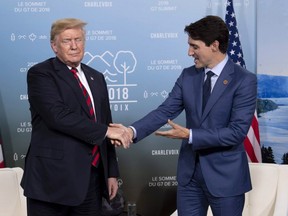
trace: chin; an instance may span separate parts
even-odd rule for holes
[[[195,64],[195,67],[198,69],[203,67],[203,66],[199,64]]]
[[[77,64],[78,65],[81,61],[82,59],[81,58],[77,58],[77,59],[74,58],[67,61],[70,62],[73,64]]]

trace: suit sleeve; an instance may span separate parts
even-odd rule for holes
[[[136,129],[137,133],[137,138],[133,142],[137,142],[146,137],[155,131],[168,122],[169,119],[172,120],[176,118],[182,112],[184,108],[182,92],[182,85],[184,77],[183,76],[183,72],[177,80],[168,97],[161,105],[154,110],[149,113],[141,119],[133,123],[132,126]]]
[[[111,177],[119,177],[119,170],[116,152],[115,147],[116,146],[112,145],[110,139],[106,139],[107,152],[108,168],[108,178]],[[104,82],[104,87],[105,91],[103,92],[106,92],[105,97],[107,100],[106,99],[106,104],[103,106],[105,107],[104,111],[106,112],[104,116],[106,116],[106,120],[105,121],[108,126],[110,122],[111,124],[112,122],[112,116],[110,108],[108,92],[107,85],[106,83],[103,75],[101,75],[102,79],[103,84]]]

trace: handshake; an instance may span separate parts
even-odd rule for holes
[[[108,128],[107,132],[107,136],[111,141],[112,144],[116,146],[121,146],[126,149],[129,148],[135,138],[134,131],[131,127],[125,127],[125,126],[121,124],[111,123]],[[170,130],[164,131],[156,131],[155,134],[161,136],[174,139],[189,139],[190,131],[190,130],[177,124],[170,120],[168,120],[168,124],[172,127]]]
[[[126,149],[129,148],[131,143],[133,143],[134,133],[131,127],[126,127],[122,124],[110,123],[107,132],[107,136],[111,141],[112,144],[116,146],[122,146]]]

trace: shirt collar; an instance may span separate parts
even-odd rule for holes
[[[225,55],[225,58],[213,68],[212,69],[208,68],[205,68],[205,75],[208,71],[212,71],[215,75],[220,76],[221,72],[226,64],[228,60],[228,55]]]
[[[76,68],[79,73],[81,73],[82,72],[80,63]],[[72,68],[72,67],[67,65],[67,66],[69,69],[70,71]]]

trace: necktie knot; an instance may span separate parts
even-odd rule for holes
[[[208,79],[212,79],[211,78],[214,74],[214,72],[210,71],[209,71],[205,74],[207,75],[206,80]],[[76,70],[77,70],[77,69],[76,68]]]
[[[73,67],[72,67],[70,71],[75,75],[76,75],[78,71],[77,68]]]

